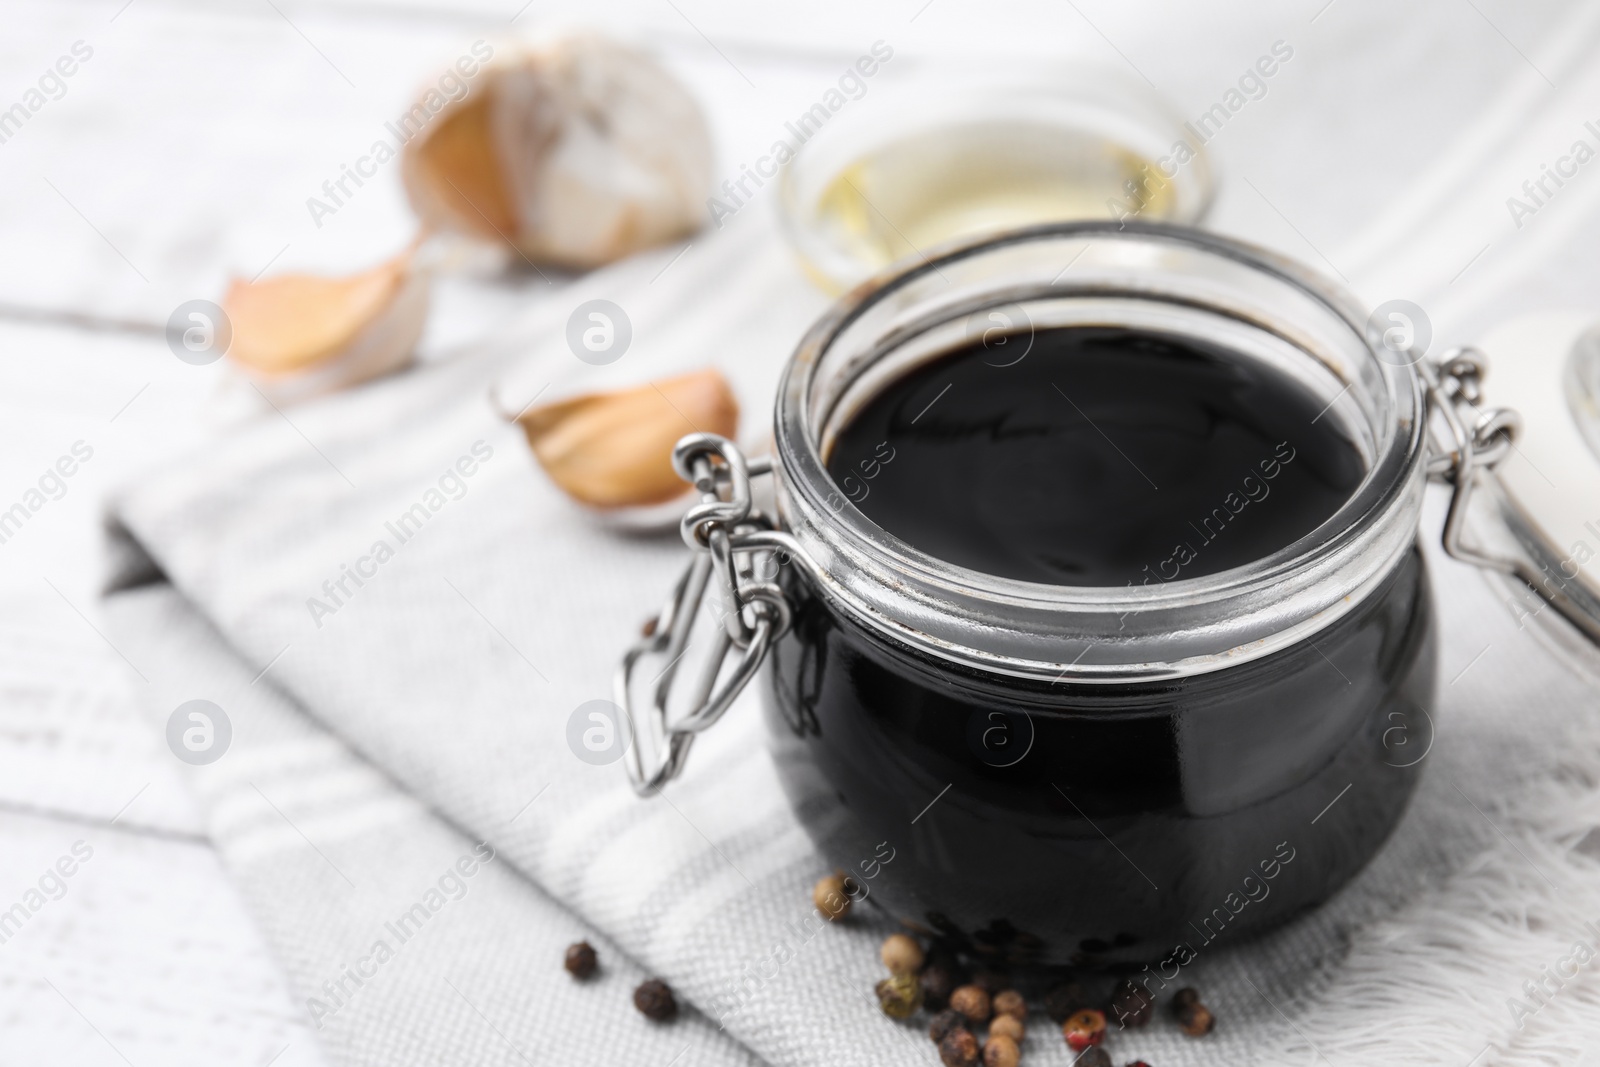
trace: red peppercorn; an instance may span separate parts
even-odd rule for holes
[[[1103,1012],[1093,1009],[1084,1009],[1075,1013],[1063,1025],[1063,1034],[1068,1045],[1075,1051],[1080,1051],[1099,1044],[1104,1040],[1106,1028],[1106,1020]]]

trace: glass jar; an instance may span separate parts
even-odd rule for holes
[[[1466,424],[1481,367],[1469,352],[1433,365],[1385,347],[1351,297],[1275,254],[1179,226],[1080,223],[1025,229],[946,251],[856,288],[803,338],[779,386],[772,458],[749,462],[724,440],[695,434],[678,445],[678,470],[705,495],[682,523],[696,560],[618,677],[618,699],[636,724],[629,765],[642,792],[657,789],[680,768],[694,734],[712,724],[766,658],[762,690],[777,769],[797,814],[829,862],[853,874],[862,892],[908,926],[1006,964],[1113,966],[1155,961],[1262,930],[1326,899],[1367,862],[1399,820],[1432,740],[1435,643],[1431,595],[1417,540],[1426,479],[1456,477],[1461,512],[1479,472],[1506,452],[1515,421],[1503,414]],[[1036,584],[966,569],[930,556],[872,522],[827,471],[831,442],[869,398],[999,320],[1014,334],[1075,325],[1123,327],[1189,338],[1263,364],[1315,394],[1361,457],[1366,474],[1335,514],[1294,542],[1245,566],[1153,585],[1104,588]],[[714,581],[723,598],[712,657],[738,652],[730,670],[703,672],[686,712],[668,712],[668,694],[705,591]],[[635,714],[628,681],[635,663],[652,653],[668,658],[648,721]],[[753,508],[750,476],[772,473],[774,514]],[[1454,447],[1430,447],[1429,410],[1438,411]],[[1446,545],[1467,556],[1455,507]]]

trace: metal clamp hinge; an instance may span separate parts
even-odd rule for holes
[[[797,549],[752,502],[751,477],[770,473],[770,459],[748,460],[734,443],[714,434],[698,433],[681,438],[673,452],[674,469],[701,494],[701,503],[691,507],[680,522],[681,535],[694,554],[662,610],[645,625],[642,637],[625,653],[614,680],[615,700],[628,718],[631,735],[626,764],[636,792],[652,794],[680,773],[694,736],[714,724],[751,680],[775,641],[787,631],[793,618],[789,601],[774,580],[781,557]],[[700,671],[682,711],[669,713],[669,699],[707,593],[714,586],[718,594],[718,618]],[[650,683],[650,708],[638,709],[633,691],[637,666],[646,656],[664,657],[667,665]]]

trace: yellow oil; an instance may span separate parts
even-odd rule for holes
[[[1160,220],[1170,217],[1177,203],[1172,184],[1155,163],[1114,142],[1083,133],[1036,125],[986,123],[928,131],[886,143],[845,166],[823,189],[813,204],[811,224],[823,241],[870,272],[949,239],[975,237],[1001,230],[1046,222],[1127,217]]]

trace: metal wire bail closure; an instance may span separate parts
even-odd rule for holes
[[[1482,407],[1482,380],[1488,370],[1485,355],[1474,347],[1458,347],[1445,352],[1439,359],[1423,361],[1419,366],[1430,400],[1429,406],[1445,433],[1433,433],[1427,474],[1431,480],[1452,484],[1453,491],[1442,534],[1442,543],[1447,553],[1458,560],[1512,576],[1529,587],[1581,631],[1600,642],[1600,624],[1560,586],[1547,582],[1533,561],[1517,555],[1499,555],[1465,542],[1470,504],[1480,483],[1498,481],[1494,469],[1515,447],[1515,440],[1521,430],[1521,416],[1511,409]]]
[[[680,439],[672,456],[675,471],[701,493],[701,502],[687,510],[679,528],[693,556],[661,611],[644,625],[643,636],[624,655],[614,680],[615,701],[627,716],[632,738],[626,764],[635,790],[643,796],[657,791],[680,772],[694,736],[716,722],[755,675],[772,643],[789,629],[792,617],[789,602],[774,580],[778,555],[798,551],[752,503],[750,477],[771,472],[770,460],[749,461],[734,443],[715,434],[695,433]],[[691,634],[712,580],[718,593],[712,646],[684,710],[674,718],[667,707],[679,665],[689,649]],[[644,657],[663,655],[668,663],[653,683],[650,708],[637,710],[632,691],[636,666]],[[736,649],[738,654],[730,671],[723,670]]]

